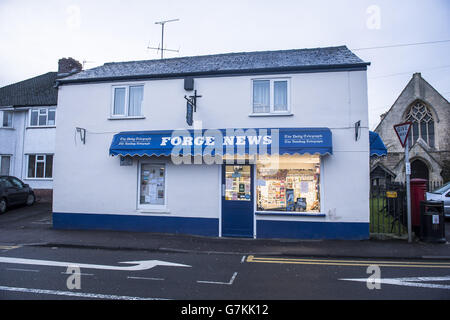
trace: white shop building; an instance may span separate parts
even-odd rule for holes
[[[366,70],[368,65],[344,46],[324,48],[223,54],[156,60],[110,63],[64,78],[58,82],[58,115],[54,167],[53,226],[60,229],[108,229],[259,238],[311,238],[364,239],[369,237],[369,138]]]

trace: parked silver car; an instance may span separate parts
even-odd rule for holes
[[[427,200],[442,201],[444,202],[444,211],[445,217],[450,218],[450,182],[448,182],[441,187],[432,191],[433,192],[427,192],[426,194],[426,198]]]

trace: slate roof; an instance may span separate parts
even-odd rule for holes
[[[55,81],[57,76],[57,72],[49,72],[44,74],[0,88],[0,106],[32,106],[57,105],[57,97],[58,91],[55,87]]]
[[[126,79],[177,77],[201,75],[218,75],[266,72],[285,72],[318,69],[353,67],[365,67],[371,63],[364,62],[345,46],[334,47],[272,51],[246,52],[187,57],[165,59],[106,63],[102,66],[90,69],[62,79],[59,83],[81,82],[100,81]]]

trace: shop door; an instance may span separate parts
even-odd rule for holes
[[[235,237],[253,237],[253,171],[251,165],[223,165],[222,172],[222,236]]]

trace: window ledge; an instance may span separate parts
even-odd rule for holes
[[[43,129],[52,128],[56,128],[56,126],[27,126],[26,129]]]
[[[318,213],[298,212],[284,212],[264,211],[257,211],[256,210],[255,215],[262,215],[281,216],[291,216],[310,217],[326,217],[326,214],[322,213]]]
[[[140,213],[149,214],[159,214],[163,213],[168,214],[171,212],[167,209],[152,209],[148,208],[150,209],[138,209],[139,214]]]
[[[292,116],[295,114],[291,113],[252,113],[248,115],[250,116],[248,117],[285,117]]]
[[[131,120],[144,119],[147,117],[143,116],[118,116],[116,117],[112,116],[107,119],[109,120]]]
[[[53,181],[53,178],[25,178],[22,180],[26,180],[41,181]]]
[[[16,129],[13,127],[0,127],[0,129],[14,130]]]

